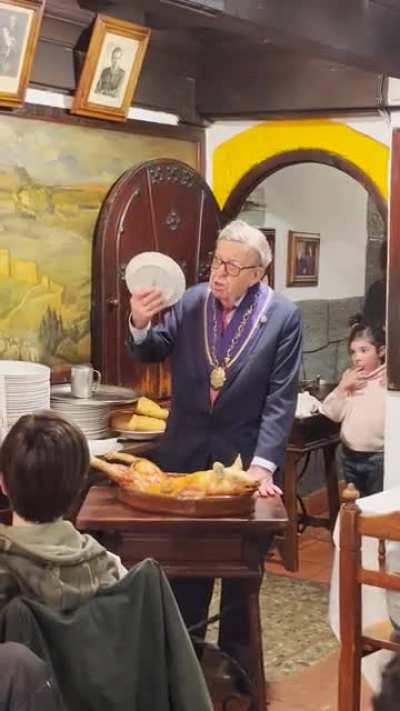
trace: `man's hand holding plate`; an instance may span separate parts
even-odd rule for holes
[[[130,299],[131,318],[133,326],[138,329],[143,329],[147,327],[153,317],[163,310],[166,306],[165,298],[161,290],[156,288],[142,288],[134,291]]]

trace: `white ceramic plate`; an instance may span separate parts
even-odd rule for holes
[[[125,274],[125,278],[128,289],[132,294],[136,290],[142,288],[149,288],[153,287],[161,290],[166,301],[166,306],[171,306],[177,302],[183,295],[186,287],[185,276],[180,266],[170,257],[159,252],[144,252],[132,258],[126,267]]]
[[[141,441],[151,440],[161,436],[165,432],[155,431],[149,431],[147,432],[127,430],[115,430],[121,438],[125,439]]]
[[[26,378],[34,382],[41,381],[39,382],[45,381],[50,379],[50,368],[45,365],[37,363],[22,361],[2,360],[0,363],[0,374],[10,378],[11,380],[15,379],[18,383],[21,378]]]

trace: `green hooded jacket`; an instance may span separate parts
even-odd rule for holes
[[[14,598],[0,613],[0,643],[11,640],[22,642],[51,665],[67,711],[212,711],[212,705],[204,677],[168,581],[160,566],[155,561],[147,559],[136,566],[117,584],[101,591],[73,611],[63,612],[50,609],[34,600],[23,597]]]
[[[20,526],[10,526],[0,525],[0,609],[12,598],[21,594],[36,600],[53,609],[63,611],[74,609],[103,589],[112,585],[121,579],[127,572],[118,557],[108,551],[90,535],[79,533],[70,522],[59,519],[51,523]]]

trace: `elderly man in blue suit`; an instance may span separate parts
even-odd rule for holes
[[[165,305],[160,290],[143,288],[132,295],[129,334],[129,345],[133,356],[145,362],[159,362],[170,356],[172,375],[172,403],[166,431],[159,449],[158,462],[165,471],[186,472],[208,468],[215,460],[230,465],[239,453],[249,476],[258,482],[260,496],[272,496],[282,494],[273,477],[282,463],[295,412],[302,341],[301,319],[297,307],[285,297],[274,292],[262,279],[271,260],[270,248],[263,233],[237,219],[220,232],[211,264],[210,281],[188,289],[179,303],[165,315],[162,324],[152,328],[151,320]],[[212,580],[176,580],[173,587],[185,621],[190,626],[206,617],[212,591]],[[248,626],[244,604],[242,609],[224,617],[220,630],[220,646],[246,665],[247,659]],[[240,581],[224,581],[221,604],[239,603],[243,596]]]

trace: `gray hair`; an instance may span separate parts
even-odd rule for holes
[[[226,225],[220,232],[218,238],[217,242],[224,240],[243,244],[252,249],[258,253],[261,267],[266,269],[272,261],[272,255],[270,247],[266,238],[262,231],[252,226],[241,220],[237,219]]]

